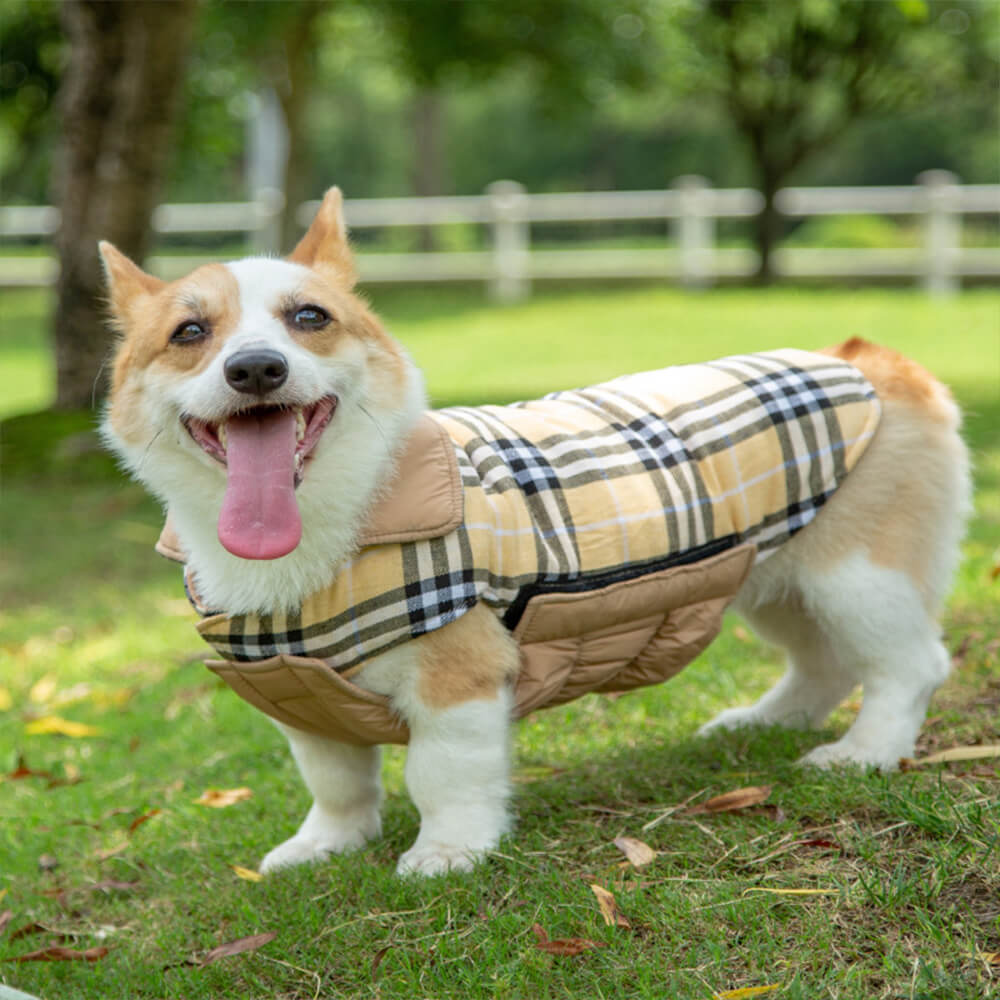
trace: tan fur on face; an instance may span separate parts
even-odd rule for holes
[[[439,710],[477,699],[493,699],[502,687],[512,682],[521,667],[518,648],[495,614],[483,605],[479,604],[448,626],[422,637],[420,650],[418,691],[421,701],[428,707]]]
[[[142,294],[134,289],[121,289],[116,285],[112,286],[115,319],[126,325],[126,334],[115,360],[112,384],[115,392],[122,383],[128,370],[146,369],[155,363],[183,373],[200,371],[207,365],[239,322],[240,306],[237,282],[223,264],[209,264],[174,282],[161,284],[155,294]],[[211,335],[201,341],[185,344],[172,343],[170,337],[180,324],[189,321],[200,322],[209,329]]]

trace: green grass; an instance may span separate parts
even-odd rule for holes
[[[52,945],[109,949],[97,962],[0,962],[0,981],[47,998],[551,998],[578,997],[708,998],[716,991],[777,984],[776,998],[981,998],[1000,988],[1000,967],[982,957],[1000,949],[1000,766],[981,761],[892,775],[800,772],[791,763],[805,750],[844,731],[854,709],[845,704],[823,733],[751,732],[694,740],[695,727],[722,707],[759,695],[781,671],[775,656],[732,621],[706,654],[669,684],[616,698],[593,696],[527,720],[516,728],[517,830],[474,875],[401,882],[391,871],[416,834],[417,816],[402,787],[402,749],[386,753],[385,837],[359,853],[255,883],[239,879],[230,866],[254,867],[267,849],[293,832],[309,803],[278,732],[206,672],[176,567],[150,553],[159,520],[157,507],[90,448],[89,417],[17,416],[4,424],[0,564],[0,708],[0,774],[24,764],[52,775],[0,780],[0,910],[14,914],[0,937],[0,961]],[[781,345],[815,347],[856,333],[905,349],[951,383],[967,410],[967,433],[977,461],[977,508],[944,627],[958,667],[933,702],[920,750],[1000,741],[1000,584],[989,577],[1000,543],[1000,295],[978,291],[941,304],[904,291],[718,291],[702,295],[640,288],[629,292],[553,293],[507,309],[487,308],[474,293],[378,291],[376,304],[430,375],[431,394],[438,403],[525,396],[645,367]],[[44,298],[35,293],[3,293],[0,368],[19,373],[1,411],[8,416],[42,406],[51,396],[51,372],[43,347]],[[744,813],[656,819],[684,800],[764,783],[773,787],[769,802]],[[188,963],[222,942],[265,931],[278,933],[266,947],[200,968]],[[660,853],[641,872],[625,867],[611,841],[621,834],[641,838]],[[537,950],[534,923],[554,938],[587,938],[603,945],[571,958]],[[28,733],[31,720],[54,714],[100,730],[80,738]],[[193,802],[207,788],[246,786],[252,798],[218,811]],[[632,927],[604,926],[590,884],[612,891]],[[823,889],[825,894],[781,895],[758,889]],[[13,932],[34,923],[43,928],[15,939]]]

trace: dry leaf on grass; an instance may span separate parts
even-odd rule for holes
[[[57,678],[53,675],[46,675],[36,682],[29,691],[29,700],[36,705],[43,705],[50,701],[57,688]]]
[[[154,808],[134,819],[130,824],[128,828],[128,833],[131,834],[141,825],[160,813],[160,809]]]
[[[212,949],[204,955],[200,961],[190,964],[196,964],[201,967],[207,966],[221,959],[250,951],[256,950],[271,942],[277,936],[277,932],[264,932],[231,941]]]
[[[370,975],[373,981],[376,979],[379,967],[385,957],[392,948],[392,945],[387,945],[378,950],[374,956],[371,964]]]
[[[625,856],[630,863],[636,868],[640,868],[654,861],[657,855],[656,851],[642,841],[635,838],[622,836],[614,839],[613,843]]]
[[[918,759],[902,758],[900,764],[904,770],[911,768],[942,763],[1000,758],[1000,744],[993,745],[959,746],[940,751]]]
[[[252,797],[252,790],[246,786],[232,789],[219,789],[211,788],[206,790],[198,799],[194,800],[195,804],[199,804],[214,808],[224,808]]]
[[[7,925],[10,923],[14,915],[12,910],[6,910],[0,913],[0,933],[3,933]]]
[[[45,961],[79,961],[94,962],[106,956],[110,950],[106,947],[96,947],[80,951],[60,946],[53,946],[48,948],[27,953],[23,955],[10,957],[4,960],[8,962]]]
[[[81,738],[100,735],[101,730],[97,727],[63,718],[59,716],[49,715],[37,719],[25,725],[25,732],[30,735],[61,735],[73,738]]]
[[[247,881],[256,882],[262,881],[264,876],[260,872],[237,865],[231,865],[230,867],[239,878]]]
[[[34,777],[49,779],[53,778],[52,772],[35,770],[29,767],[23,754],[18,756],[17,764],[14,770],[3,776],[4,780],[22,780]]]
[[[714,995],[715,1000],[747,1000],[754,997],[762,996],[779,989],[781,984],[771,984],[769,985],[754,987],[745,987],[719,992]]]
[[[719,795],[690,807],[684,811],[684,815],[690,815],[713,814],[723,812],[736,811],[761,804],[770,796],[772,786],[750,786]]]
[[[627,917],[622,913],[613,894],[599,885],[591,884],[590,887],[596,898],[603,918],[606,925],[630,928],[631,924]]]
[[[581,938],[549,939],[547,933],[537,922],[532,929],[537,939],[536,948],[547,953],[562,956],[570,957],[578,955],[585,951],[600,947],[605,947],[603,943]]]

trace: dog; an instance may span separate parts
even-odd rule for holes
[[[509,729],[513,716],[593,690],[623,690],[670,676],[710,641],[730,600],[763,638],[787,650],[787,673],[754,705],[723,711],[701,731],[756,725],[818,726],[857,684],[864,686],[864,705],[843,738],[807,753],[805,764],[892,767],[912,752],[930,698],[950,669],[936,620],[958,557],[971,486],[959,412],[948,390],[911,359],[857,339],[817,354],[778,352],[648,373],[528,404],[428,412],[421,374],[354,289],[356,278],[338,188],[330,189],[304,237],[287,259],[255,257],[205,266],[170,284],[147,274],[107,242],[100,245],[118,341],[103,434],[109,446],[170,512],[160,551],[185,561],[189,595],[204,617],[199,629],[224,657],[212,666],[241,694],[276,718],[314,800],[297,833],[265,855],[260,871],[316,861],[358,847],[380,833],[379,742],[409,742],[405,781],[420,814],[419,836],[397,863],[400,874],[467,870],[498,844],[509,825]],[[699,385],[702,401],[662,402]]]

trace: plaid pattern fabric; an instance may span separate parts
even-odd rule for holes
[[[588,589],[752,541],[761,560],[812,520],[865,450],[877,426],[881,409],[871,387],[858,370],[835,358],[792,350],[739,356],[623,377],[604,384],[507,406],[459,407],[431,413],[453,440],[464,493],[464,523],[442,538],[366,547],[344,566],[328,589],[311,596],[295,614],[210,616],[198,628],[224,658],[252,662],[282,653],[322,658],[340,671],[450,622],[481,600],[508,622],[534,590]]]

